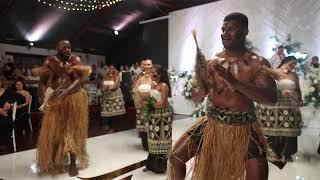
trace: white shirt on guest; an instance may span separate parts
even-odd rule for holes
[[[282,60],[286,57],[285,56],[284,54],[279,54],[276,52],[270,59],[269,61],[271,65],[272,68],[274,69],[279,68],[277,67],[281,64]]]

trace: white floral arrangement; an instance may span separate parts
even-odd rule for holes
[[[305,105],[311,105],[316,109],[320,108],[320,94],[319,90],[320,74],[320,69],[311,67],[307,73],[306,77],[301,84],[301,89],[304,99]]]
[[[175,69],[172,69],[168,71],[169,77],[171,82],[172,80],[173,82],[178,80],[179,75],[178,77],[177,73]]]
[[[169,71],[168,69],[168,74],[171,82],[172,81],[178,81],[178,79],[183,79],[187,77],[188,73],[188,71],[184,71],[178,72],[174,69],[170,69]]]
[[[179,78],[184,78],[188,76],[188,71],[183,71],[179,73]]]
[[[206,109],[207,101],[207,97],[206,97],[203,102],[197,105],[196,106],[195,110],[193,111],[192,116],[194,120],[204,116],[206,115]]]
[[[191,74],[187,74],[189,75],[186,75],[185,82],[184,80],[182,94],[186,99],[191,100],[192,98],[193,80],[193,76]]]

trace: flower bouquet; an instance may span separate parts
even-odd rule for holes
[[[154,97],[150,97],[147,101],[146,107],[143,108],[142,113],[148,116],[149,115],[155,110],[156,99]]]
[[[320,86],[319,88],[320,78],[320,70],[316,68],[310,68],[310,70],[307,75],[306,77],[306,81],[302,87],[305,87],[301,89],[303,90],[304,96],[305,105],[311,105],[316,109],[318,109],[320,106],[320,96],[319,92]]]

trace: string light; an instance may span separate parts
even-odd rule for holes
[[[48,6],[66,10],[71,11],[81,11],[85,12],[92,11],[100,9],[107,7],[110,7],[118,3],[124,1],[122,0],[37,0],[38,2],[39,3]]]

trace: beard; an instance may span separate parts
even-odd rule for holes
[[[319,64],[313,64],[311,65],[315,68],[318,68],[319,66]]]
[[[58,56],[62,58],[63,60],[67,61],[69,59],[70,55],[69,53],[65,53],[61,51],[59,51],[58,54]]]

